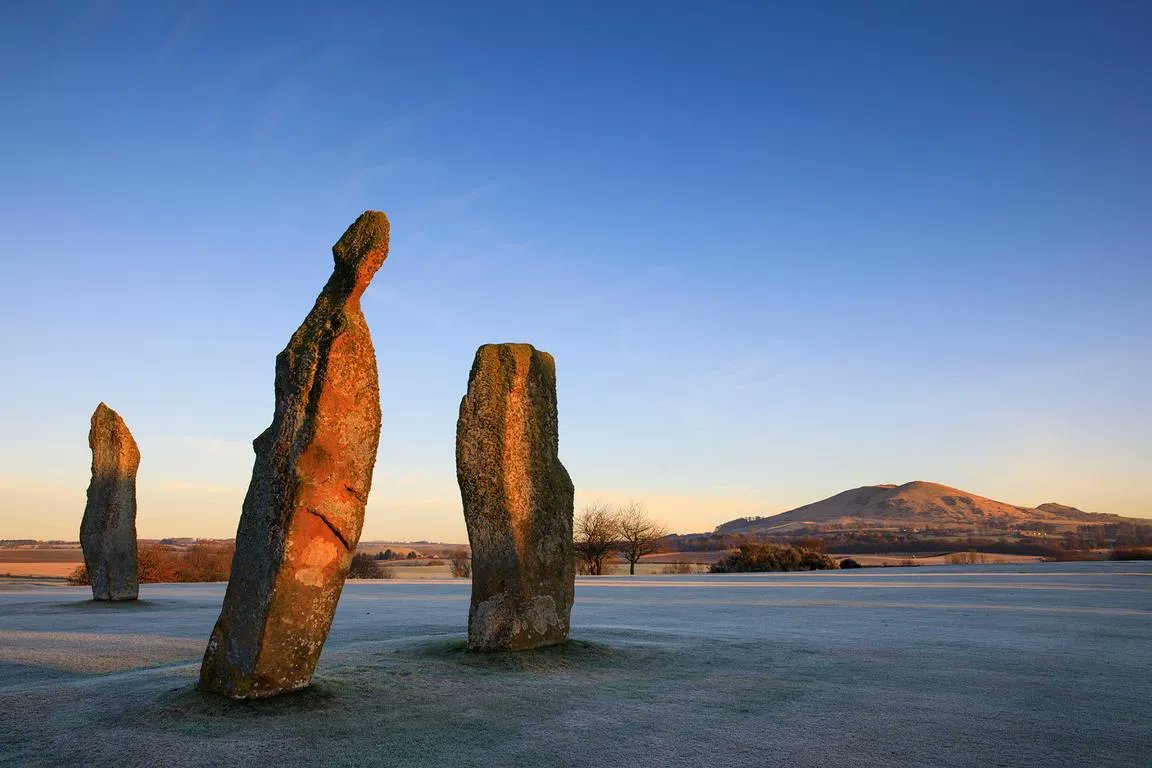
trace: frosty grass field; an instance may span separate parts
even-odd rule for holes
[[[95,604],[88,590],[22,580],[0,581],[0,765],[159,765],[638,766],[1152,766],[1152,563],[1072,563],[905,568],[799,574],[582,578],[578,582],[571,643],[566,647],[522,654],[479,656],[463,651],[469,590],[467,581],[348,582],[311,690],[263,702],[229,702],[194,690],[200,655],[223,598],[224,584],[143,585],[138,604]]]

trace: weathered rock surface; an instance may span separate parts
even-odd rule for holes
[[[555,364],[551,355],[526,344],[481,345],[475,356],[457,427],[457,473],[472,552],[472,588],[468,636],[469,649],[479,651],[515,651],[566,642],[574,593],[573,483],[559,459]]]
[[[136,477],[140,461],[139,449],[127,426],[119,414],[101,402],[92,414],[89,441],[92,452],[91,479],[87,494],[87,501],[80,529],[80,540],[86,568],[95,600],[123,601],[138,599],[138,577],[136,522]]]
[[[369,330],[360,308],[360,297],[388,254],[389,223],[383,212],[362,213],[332,248],[336,267],[313,308],[276,361],[275,410],[271,426],[254,441],[256,459],[237,534],[237,545],[222,611],[210,639],[199,676],[201,688],[236,698],[262,698],[308,686],[322,650],[361,530],[379,440],[380,412],[376,359]]]

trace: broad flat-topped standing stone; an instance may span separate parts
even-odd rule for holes
[[[139,449],[125,422],[117,413],[101,402],[92,414],[89,441],[92,452],[91,479],[87,494],[87,501],[80,529],[80,540],[87,572],[95,600],[124,601],[138,599],[138,577],[136,521],[136,476],[140,461]]]
[[[479,651],[516,651],[566,642],[574,593],[573,483],[559,459],[555,363],[551,355],[526,344],[481,345],[471,369],[467,393],[461,403],[457,432],[457,473],[472,552],[472,588],[468,636],[469,649]]]
[[[360,308],[360,297],[388,254],[389,223],[383,212],[363,213],[332,248],[336,266],[313,309],[276,360],[275,409],[272,425],[253,442],[256,458],[237,533],[237,544],[222,611],[209,641],[200,673],[200,687],[234,698],[262,698],[308,686],[321,652],[361,531],[379,439],[380,409],[376,360],[369,330]]]

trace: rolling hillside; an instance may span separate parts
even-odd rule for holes
[[[938,528],[977,529],[987,527],[1010,527],[1033,523],[1056,525],[1080,525],[1124,522],[1129,519],[1115,515],[1087,513],[1076,508],[1049,502],[1035,507],[1023,507],[987,498],[965,491],[931,482],[915,481],[901,485],[866,486],[845,491],[823,500],[769,517],[735,519],[716,528],[716,533],[764,533],[776,530],[783,532],[808,525],[833,526],[848,528]]]

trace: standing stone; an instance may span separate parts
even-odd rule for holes
[[[320,655],[361,531],[379,439],[380,409],[376,360],[369,330],[360,307],[360,298],[388,253],[389,223],[383,212],[362,213],[333,247],[335,268],[312,310],[276,360],[275,407],[272,425],[254,440],[255,462],[238,529],[232,569],[222,611],[211,636],[199,675],[201,688],[238,699],[267,697],[308,686]]]
[[[481,345],[476,354],[457,424],[457,473],[472,552],[472,591],[469,617],[468,648],[477,651],[516,651],[566,642],[574,593],[573,483],[558,457],[558,430],[555,365],[553,357],[526,344]]]
[[[87,572],[95,600],[121,601],[136,600],[139,592],[136,527],[136,476],[140,461],[140,450],[120,415],[101,402],[92,415],[88,442],[92,451],[91,478],[87,493],[87,501],[80,529],[80,540]]]

